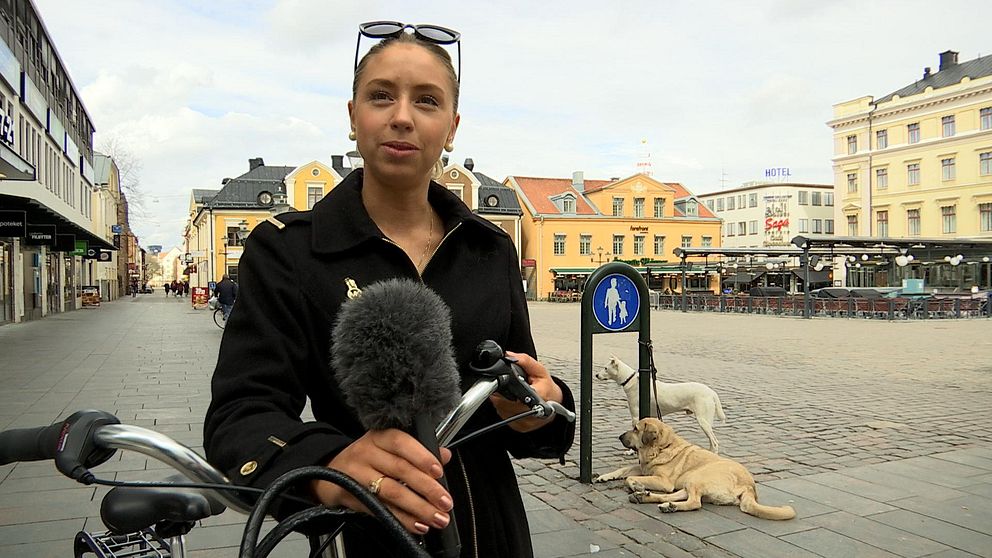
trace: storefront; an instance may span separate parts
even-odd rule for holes
[[[13,243],[8,239],[0,239],[0,324],[12,322],[14,314],[13,279]]]

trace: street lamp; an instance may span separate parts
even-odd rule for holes
[[[612,254],[606,251],[604,255],[604,250],[601,246],[596,249],[596,258],[589,257],[591,262],[596,262],[599,267],[605,262],[609,262]],[[605,255],[605,260],[603,259]]]
[[[279,184],[276,192],[272,194],[272,204],[270,211],[274,216],[290,210],[291,208],[288,203],[288,197],[285,191],[285,184]]]

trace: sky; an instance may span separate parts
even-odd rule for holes
[[[408,2],[404,1],[270,0],[33,0],[94,123],[96,149],[115,143],[140,163],[139,184],[142,208],[130,220],[143,246],[179,244],[193,188],[220,189],[222,179],[247,173],[249,158],[262,157],[266,164],[294,166],[352,151],[346,105],[350,97],[358,23],[379,20],[437,24],[462,32],[461,122],[451,161],[475,160],[475,168],[501,182],[507,175],[567,178],[580,169],[588,180],[631,176],[648,152],[655,179],[681,183],[698,195],[763,179],[765,168],[788,168],[794,182],[832,183],[832,105],[867,95],[882,96],[920,79],[925,65],[937,69],[939,52],[955,49],[963,62],[991,52],[985,1],[760,0],[740,2],[533,0]],[[363,38],[362,52],[372,44]]]

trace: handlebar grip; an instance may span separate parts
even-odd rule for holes
[[[571,411],[559,403],[554,401],[547,401],[546,403],[550,406],[557,416],[558,415],[563,416],[569,422],[574,422],[576,417],[575,413]]]
[[[17,429],[0,432],[0,466],[15,462],[47,460],[55,457],[59,435],[63,425],[61,421],[51,426]]]

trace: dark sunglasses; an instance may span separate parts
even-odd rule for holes
[[[415,25],[392,21],[375,21],[360,24],[358,40],[356,44],[356,51],[354,69],[358,68],[360,43],[362,35],[375,39],[386,39],[396,37],[410,29],[416,38],[425,42],[441,45],[457,44],[458,62],[456,78],[460,84],[461,68],[460,33],[456,31],[432,24],[421,24]]]

